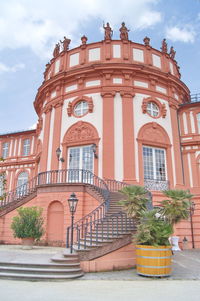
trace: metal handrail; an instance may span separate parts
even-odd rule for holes
[[[95,191],[99,193],[106,199],[108,199],[109,191],[106,183],[101,179],[95,175],[91,171],[80,169],[68,169],[64,170],[55,170],[43,172],[40,173],[29,181],[22,185],[11,191],[6,193],[4,197],[0,202],[0,209],[12,203],[20,200],[36,191],[37,187],[42,186],[56,184],[65,184],[69,183],[76,184],[80,183],[87,184],[93,187]],[[108,202],[107,200],[106,206],[108,206]]]
[[[124,187],[133,185],[129,183],[128,183],[115,180],[111,179],[104,179],[104,180],[108,187],[110,191],[114,191],[112,192],[116,191],[116,192],[120,190]]]
[[[190,102],[200,102],[200,93],[195,93],[197,94],[191,94],[190,97]]]

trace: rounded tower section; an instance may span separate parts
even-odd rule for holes
[[[112,33],[109,23],[105,26],[105,37],[103,41],[87,44],[87,37],[83,36],[79,47],[69,50],[70,40],[65,38],[61,45],[57,44],[54,50],[52,60],[46,66],[43,84],[39,87],[34,104],[39,120],[37,131],[42,150],[38,156],[38,171],[74,168],[90,170],[100,177],[144,185],[150,188],[155,185],[164,188],[169,184],[173,187],[183,187],[183,179],[177,113],[178,105],[189,102],[189,91],[185,84],[180,80],[179,68],[174,58],[175,53],[172,47],[168,54],[165,38],[162,43],[161,52],[151,47],[149,37],[144,37],[144,44],[135,43],[129,40],[125,23],[120,29],[120,40],[112,40]],[[56,154],[56,148],[60,148],[64,161],[58,161]]]

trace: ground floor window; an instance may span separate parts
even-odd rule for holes
[[[160,148],[156,148],[148,146],[143,146],[143,154],[144,174],[144,179],[157,180],[165,181],[166,179],[166,156],[165,149]]]

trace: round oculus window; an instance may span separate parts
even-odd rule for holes
[[[85,115],[88,111],[88,105],[87,101],[82,101],[78,102],[74,108],[74,114],[77,116],[81,116]]]
[[[155,117],[157,117],[159,114],[159,107],[153,102],[148,102],[147,107],[147,112],[148,112],[150,116]]]

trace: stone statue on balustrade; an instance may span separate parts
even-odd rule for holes
[[[62,41],[60,40],[61,45],[62,43],[63,51],[66,52],[69,50],[69,45],[71,41],[71,40],[67,38],[64,36],[64,40]]]
[[[169,56],[170,54],[170,58],[174,60],[176,52],[173,47],[174,46],[171,46]]]
[[[59,55],[60,51],[60,45],[58,42],[55,46],[53,53],[53,57],[55,58]]]
[[[109,23],[107,21],[106,27],[104,24],[103,27],[105,31],[104,34],[104,39],[107,40],[111,40],[113,33],[113,32],[112,28],[111,28]]]
[[[122,22],[122,25],[120,29],[119,28],[120,34],[120,38],[123,42],[123,40],[128,40],[128,32],[131,31],[126,28],[128,27],[126,27],[124,22]]]
[[[161,49],[163,53],[167,54],[167,46],[166,39],[163,39],[162,44],[162,45]]]

